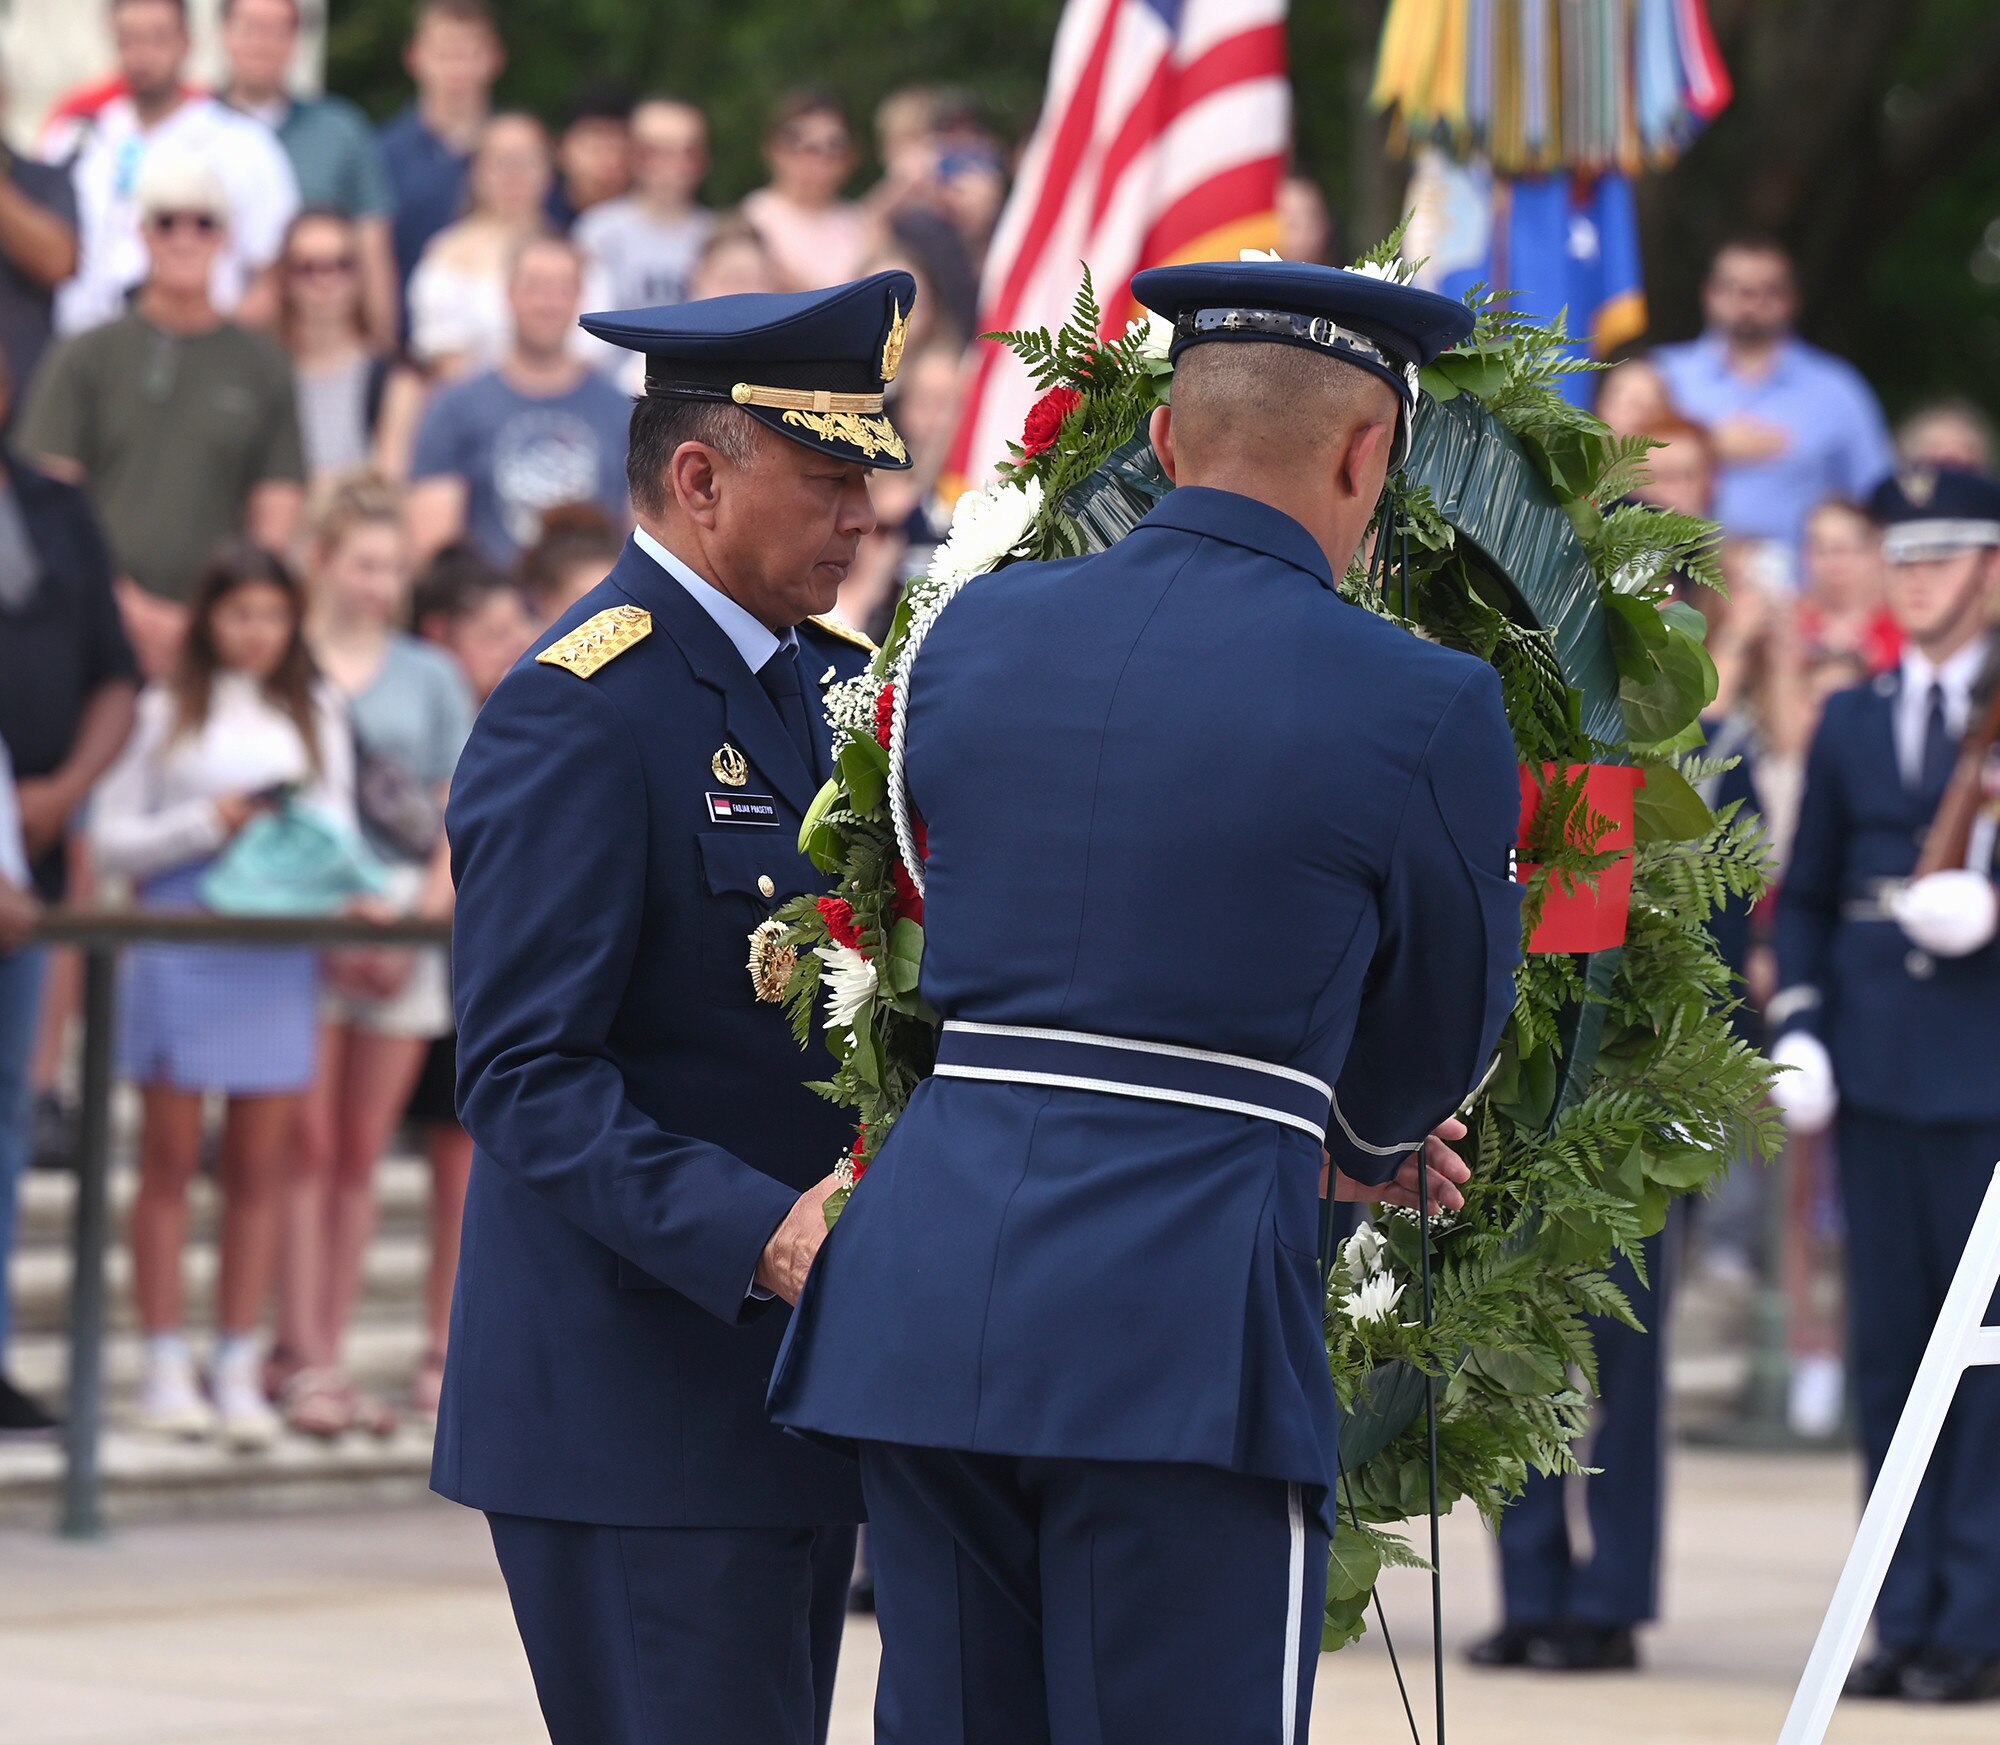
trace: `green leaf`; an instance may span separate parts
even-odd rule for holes
[[[1596,537],[1601,528],[1602,512],[1584,495],[1564,498],[1561,505],[1579,538],[1587,543]]]
[[[1442,402],[1457,398],[1461,389],[1436,365],[1422,367],[1420,374],[1420,385],[1424,393],[1433,399]]]
[[[1678,734],[1695,721],[1714,698],[1717,680],[1715,666],[1702,645],[1679,631],[1668,628],[1666,646],[1653,651],[1658,664],[1657,674],[1649,681],[1621,680],[1620,697],[1631,738],[1641,744],[1652,744]]]
[[[870,1000],[857,1013],[852,1032],[853,1044],[846,1056],[846,1063],[862,1081],[878,1090],[882,1087],[882,1064],[879,1041],[875,1031],[875,1002]]]
[[[908,917],[897,920],[889,935],[885,957],[878,966],[878,973],[883,984],[890,993],[898,995],[913,992],[918,985],[924,946],[923,926]]]
[[[1482,399],[1490,397],[1506,384],[1509,369],[1504,358],[1463,353],[1447,353],[1437,359],[1432,368],[1458,391]]]
[[[1359,1597],[1365,1600],[1373,1590],[1382,1569],[1382,1556],[1371,1538],[1344,1524],[1333,1540],[1330,1552],[1327,1588],[1327,1599],[1337,1601]]]
[[[1645,1158],[1645,1174],[1653,1182],[1679,1193],[1693,1192],[1706,1186],[1723,1167],[1725,1161],[1720,1154],[1691,1147],[1677,1147],[1670,1150],[1649,1152]]]
[[[840,751],[839,768],[854,810],[865,815],[876,813],[886,802],[889,767],[887,753],[874,740],[850,740]]]
[[[1656,677],[1660,658],[1670,642],[1669,627],[1656,607],[1643,600],[1606,589],[1599,595],[1607,614],[1614,656],[1621,678],[1644,684]]]
[[[1562,1389],[1567,1379],[1563,1366],[1544,1352],[1503,1350],[1488,1346],[1474,1346],[1467,1356],[1467,1368],[1507,1393],[1530,1398],[1548,1395]]]
[[[1714,827],[1714,816],[1697,791],[1676,768],[1669,765],[1649,766],[1644,772],[1644,784],[1635,795],[1635,840],[1644,843],[1691,841],[1705,837]]]
[[[1664,624],[1705,645],[1708,628],[1707,620],[1696,608],[1682,600],[1669,600],[1659,606],[1656,611]]]

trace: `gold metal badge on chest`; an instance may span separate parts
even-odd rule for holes
[[[756,998],[761,1003],[781,1003],[785,997],[797,965],[797,950],[785,942],[788,929],[785,923],[772,916],[758,925],[749,935],[749,954],[747,964]]]
[[[748,778],[748,765],[744,754],[732,744],[726,743],[712,755],[711,769],[715,779],[729,787],[743,787]]]

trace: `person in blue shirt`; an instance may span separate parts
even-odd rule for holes
[[[1796,579],[1806,516],[1828,497],[1860,501],[1894,464],[1888,431],[1874,394],[1852,365],[1795,337],[1798,296],[1791,259],[1780,244],[1760,237],[1726,242],[1714,258],[1703,287],[1704,333],[1695,341],[1663,347],[1653,354],[1678,412],[1711,428],[1720,458],[1714,514],[1729,538],[1770,542],[1788,576]]]
[[[1257,260],[1156,269],[1136,277],[1134,294],[1176,325],[1173,406],[1154,415],[1150,438],[1178,489],[1109,552],[1070,562],[1021,564],[974,581],[941,613],[908,674],[908,798],[929,829],[922,994],[944,1019],[935,1074],[921,1083],[813,1264],[770,1395],[779,1423],[858,1446],[884,1654],[876,1710],[881,1745],[1294,1744],[1305,1737],[1325,1581],[1337,1434],[1316,1255],[1322,1192],[1414,1202],[1454,1205],[1466,1170],[1432,1134],[1476,1085],[1512,1005],[1521,894],[1508,875],[1520,799],[1515,752],[1492,668],[1418,638],[1337,595],[1407,429],[1420,365],[1469,331],[1466,308],[1436,295],[1325,267]]]
[[[404,62],[417,88],[416,102],[381,128],[378,137],[394,196],[394,244],[400,291],[406,293],[410,276],[430,239],[462,215],[467,169],[490,112],[491,90],[505,64],[505,48],[493,13],[484,0],[424,0],[417,9]]]
[[[868,469],[909,464],[903,440],[881,411],[915,281],[888,271],[820,294],[740,296],[585,320],[598,336],[648,354],[647,392],[633,412],[628,474],[640,526],[607,578],[562,615],[484,704],[455,775],[447,818],[457,892],[454,962],[461,1120],[475,1142],[436,1442],[434,1488],[486,1513],[554,1745],[800,1745],[825,1740],[861,1497],[852,1465],[772,1427],[763,1400],[780,1339],[851,1131],[804,1081],[831,1073],[822,1032],[804,1054],[794,1040],[764,925],[787,899],[828,886],[796,844],[803,815],[832,769],[822,694],[866,665],[868,645],[824,614],[871,526]]]
[[[1830,698],[1809,752],[1798,825],[1776,915],[1780,989],[1767,1010],[1781,1074],[1772,1094],[1796,1132],[1834,1129],[1848,1248],[1849,1369],[1870,1484],[1878,1476],[2000,1152],[2000,957],[1994,814],[1984,805],[1958,864],[1913,877],[1966,736],[1993,683],[1992,609],[2000,590],[2000,480],[1966,470],[1909,466],[1874,492],[1868,508],[1883,526],[1889,607],[1906,639],[1899,668]],[[1851,1671],[1852,1695],[1950,1703],[2000,1696],[2000,1493],[1991,1470],[2000,1439],[2000,1371],[1967,1370],[1878,1597],[1875,1649]]]

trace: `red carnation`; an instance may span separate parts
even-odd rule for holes
[[[888,750],[891,744],[895,686],[891,683],[884,686],[878,697],[875,714],[875,724],[876,738],[883,749]]]
[[[867,1172],[868,1164],[863,1155],[866,1144],[866,1129],[864,1125],[857,1134],[851,1150],[851,1178],[854,1185],[858,1185]]]
[[[924,917],[924,902],[900,856],[892,864],[892,874],[896,892],[893,908],[895,918],[912,920],[922,925]]]
[[[1050,390],[1031,408],[1024,423],[1022,448],[1024,459],[1032,459],[1053,447],[1059,437],[1063,423],[1081,402],[1081,394],[1076,390],[1065,385]]]
[[[847,899],[829,896],[818,898],[817,907],[835,944],[861,950],[862,936],[856,924],[852,904]]]

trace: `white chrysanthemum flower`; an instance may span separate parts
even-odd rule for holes
[[[1387,1243],[1373,1225],[1363,1225],[1356,1230],[1343,1247],[1343,1263],[1350,1278],[1357,1287],[1363,1285],[1369,1277],[1383,1269],[1387,1252]]]
[[[1358,275],[1385,281],[1397,285],[1407,285],[1414,279],[1415,267],[1409,263],[1399,258],[1384,262],[1357,262],[1346,270]]]
[[[1128,325],[1127,336],[1139,335],[1137,355],[1141,362],[1167,363],[1176,332],[1174,322],[1155,311],[1149,311],[1144,320],[1134,320]]]
[[[815,954],[826,964],[822,979],[827,992],[827,1023],[830,1028],[851,1028],[862,1010],[878,991],[878,976],[874,963],[859,951],[849,946],[835,944],[817,948]]]
[[[1263,250],[1245,247],[1239,251],[1239,261],[1244,263],[1259,262],[1280,262],[1282,258],[1275,249]]]
[[[1405,1286],[1393,1280],[1385,1273],[1377,1273],[1347,1296],[1346,1305],[1350,1318],[1357,1323],[1387,1320],[1404,1294]]]
[[[932,584],[948,584],[989,572],[1020,543],[1042,508],[1041,480],[1031,477],[1025,484],[1004,481],[961,496],[955,508],[949,535],[934,553],[927,577]]]

